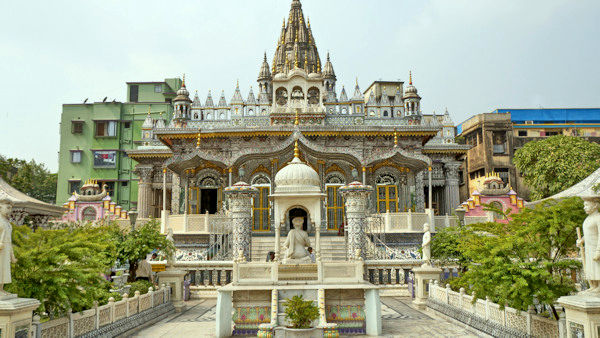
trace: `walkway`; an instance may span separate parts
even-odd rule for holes
[[[410,300],[406,298],[384,297],[382,301],[383,337],[478,337],[474,333],[458,325],[432,315],[418,311],[409,306]],[[187,310],[182,313],[174,314],[155,324],[137,333],[134,337],[166,337],[170,338],[181,337],[215,337],[214,323],[215,319],[215,309],[216,299],[195,300],[187,302]]]

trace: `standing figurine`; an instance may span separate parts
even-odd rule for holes
[[[590,282],[590,289],[586,290],[587,293],[596,293],[600,292],[600,247],[599,243],[600,223],[600,214],[599,209],[600,203],[600,197],[584,197],[584,210],[589,216],[583,221],[583,237],[577,240],[577,246],[584,246],[584,255],[582,258],[584,265],[585,278]]]
[[[431,259],[431,251],[430,247],[431,239],[430,227],[428,223],[424,223],[423,227],[424,232],[422,242],[422,260],[424,261],[424,265],[431,265],[430,261]]]
[[[8,294],[4,290],[4,284],[9,284],[12,282],[11,275],[11,263],[16,263],[16,258],[15,258],[12,246],[12,227],[8,219],[13,207],[13,201],[6,199],[2,199],[0,202],[0,294]]]

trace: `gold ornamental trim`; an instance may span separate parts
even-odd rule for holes
[[[469,149],[422,149],[422,153],[427,154],[449,153],[456,154],[466,154],[468,150]]]
[[[128,158],[129,157],[133,159],[140,158],[171,158],[172,156],[172,154],[157,153],[146,153],[142,154],[128,154]]]

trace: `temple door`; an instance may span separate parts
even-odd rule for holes
[[[259,193],[254,199],[253,208],[253,231],[269,231],[270,229],[269,201],[268,197],[270,192],[270,186],[255,186]]]
[[[377,185],[377,209],[379,213],[394,212],[398,212],[398,204],[397,185]]]
[[[327,230],[338,230],[343,223],[344,217],[344,202],[342,197],[339,191],[340,185],[329,185],[326,187],[327,191]]]

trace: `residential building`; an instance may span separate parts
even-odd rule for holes
[[[122,102],[106,98],[98,102],[87,102],[63,105],[60,128],[60,142],[57,196],[56,203],[60,205],[67,201],[74,192],[79,192],[83,182],[93,178],[100,186],[106,185],[107,190],[113,201],[126,210],[134,207],[137,200],[137,175],[132,171],[137,163],[127,156],[126,150],[135,149],[141,143],[142,125],[148,113],[157,120],[171,118],[173,109],[171,103],[182,83],[181,79],[174,78],[156,82],[127,82],[127,100]]]
[[[511,186],[521,198],[528,199],[530,191],[524,183],[522,173],[518,172],[513,162],[514,153],[527,142],[559,134],[582,137],[593,142],[600,142],[600,108],[557,108],[515,109],[501,108],[489,113],[478,114],[474,116],[457,126],[457,134],[467,144],[473,147],[467,151],[467,157],[461,171],[461,200],[466,200],[475,190],[480,190],[486,174],[497,173],[507,185]]]

